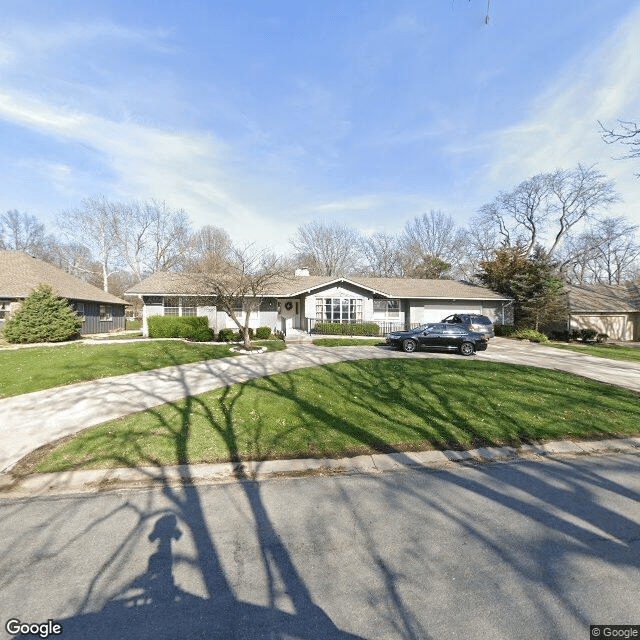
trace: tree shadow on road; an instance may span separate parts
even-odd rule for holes
[[[99,532],[112,538],[102,549],[98,544],[92,576],[82,576],[83,593],[75,600],[60,603],[65,638],[333,638],[343,640],[362,637],[359,629],[333,623],[336,617],[308,584],[295,553],[275,522],[276,517],[264,496],[264,485],[248,477],[240,454],[235,413],[243,388],[222,392],[218,413],[190,391],[185,380],[186,401],[174,405],[171,413],[153,409],[159,426],[174,445],[177,462],[185,468],[181,484],[174,484],[160,462],[136,449],[137,459],[154,468],[155,487],[137,502],[125,494],[114,498],[114,509],[102,515],[84,515],[80,505],[73,514],[60,505],[45,516],[51,526],[63,525],[65,515],[81,525],[60,543],[54,530],[45,534],[38,561],[42,564],[80,549]],[[470,606],[487,625],[522,632],[513,616],[547,618],[542,630],[550,638],[569,618],[582,628],[593,621],[575,593],[569,593],[573,557],[605,563],[610,569],[640,568],[637,550],[637,522],[601,501],[599,493],[637,503],[639,494],[601,473],[589,473],[569,462],[563,463],[564,479],[559,485],[555,469],[528,464],[508,465],[496,475],[494,466],[416,472],[411,459],[398,450],[395,460],[405,469],[405,476],[382,474],[359,481],[367,484],[377,503],[353,496],[346,483],[357,481],[338,477],[326,481],[332,495],[318,503],[318,509],[339,511],[334,518],[302,521],[312,548],[322,548],[322,541],[331,537],[327,528],[351,526],[363,556],[373,567],[373,585],[343,585],[337,576],[329,590],[368,589],[372,592],[370,606],[392,637],[419,639],[439,636],[426,622],[441,604],[439,597],[466,607],[465,596],[472,598]],[[236,493],[223,499],[223,489],[208,503],[191,475],[189,452],[192,416],[196,410],[205,415],[212,433],[221,438],[236,469]],[[235,577],[223,560],[222,547],[234,544],[234,556],[245,552],[235,538],[248,535],[254,540],[260,573],[255,582],[260,597],[246,598],[239,585],[252,582],[253,576]],[[527,586],[530,611],[513,604],[489,563],[479,563],[464,550],[467,542],[511,576],[516,576]],[[400,545],[407,563],[414,563],[425,576],[410,585],[414,599],[407,598],[409,578],[387,553],[388,542],[371,533],[371,519],[386,520],[388,539]],[[268,380],[274,402],[283,397],[298,403],[300,412],[321,423],[330,417],[323,407],[301,401],[291,377]],[[376,442],[368,427],[346,416],[339,428],[361,443],[375,448]],[[214,514],[219,524],[225,515],[211,513],[215,508],[233,510],[243,529],[229,539],[221,525],[212,525]],[[496,506],[505,517],[505,530],[512,541],[497,540],[483,509]],[[443,527],[451,529],[451,553],[445,558],[432,548],[435,532]],[[176,567],[187,567],[200,577],[200,591],[188,591],[176,577]],[[394,518],[408,508],[421,529],[409,535]],[[449,504],[442,487],[458,492],[460,503]],[[381,384],[374,368],[365,375],[371,388]],[[405,409],[418,416],[423,409],[419,397]],[[346,373],[335,377],[337,388],[352,384]],[[149,560],[131,577],[131,568],[141,555]],[[458,415],[454,406],[444,409],[435,419]],[[113,463],[130,467],[133,461],[115,454]],[[502,606],[507,619],[486,620]],[[2,582],[6,590],[18,576],[19,568]],[[477,600],[491,604],[500,603],[494,610],[481,610]],[[380,390],[393,402],[393,384]],[[465,563],[481,568],[475,574],[466,571]],[[538,532],[534,540],[527,537],[528,527]],[[291,480],[292,506],[296,487]],[[124,512],[129,519],[123,524],[119,518]],[[432,587],[438,581],[441,592]]]

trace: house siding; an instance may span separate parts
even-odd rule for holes
[[[311,330],[318,320],[325,321],[329,319],[341,322],[374,322],[383,327],[397,328],[436,321],[457,312],[485,313],[497,324],[513,324],[513,311],[511,302],[484,288],[463,283],[436,280],[370,279],[365,282],[355,282],[345,278],[321,282],[319,277],[300,277],[294,282],[287,282],[284,287],[275,286],[270,298],[265,298],[258,312],[250,318],[250,327],[266,326],[285,333],[289,330]],[[163,291],[191,291],[190,295],[194,295],[193,290],[170,274],[158,273],[141,284],[139,289],[131,289],[127,295],[140,295],[144,301],[143,319],[146,332],[146,318],[155,314],[163,314]],[[229,316],[211,302],[209,308],[198,304],[197,315],[207,315],[212,330],[219,331],[223,328],[238,328]],[[374,301],[399,300],[397,308],[390,306],[385,309]],[[172,314],[183,315],[175,303],[172,308]],[[350,301],[339,305],[333,301],[337,298]],[[434,297],[423,297],[423,291]],[[326,299],[333,300],[329,305]]]
[[[610,339],[623,341],[632,340],[640,340],[640,313],[619,313],[619,314],[591,312],[592,313],[571,314],[569,321],[569,330],[591,329],[600,333],[608,335]]]
[[[269,327],[274,331],[279,329],[278,322],[278,305],[275,297],[262,300],[259,311],[251,313],[249,326],[254,329],[263,326]],[[225,328],[238,329],[234,321],[226,312],[212,304],[196,304],[196,316],[208,317],[208,326],[216,333]],[[167,298],[175,298],[180,296],[142,296],[143,303],[142,326],[143,335],[148,336],[148,317],[165,314],[165,303]],[[182,299],[178,305],[178,316],[183,315]],[[204,298],[209,303],[213,301],[209,298]],[[244,313],[240,321],[244,322]]]
[[[83,316],[85,319],[80,330],[81,334],[89,334],[106,333],[125,329],[125,310],[124,305],[118,305],[112,304],[102,305],[111,308],[111,320],[107,321],[100,319],[100,308],[102,303],[87,301],[83,301],[69,300],[69,304],[80,303],[84,305],[84,312]]]
[[[79,305],[83,305],[83,312],[78,314],[84,318],[84,320],[80,330],[81,335],[104,333],[121,330],[125,330],[125,305],[109,304],[105,306],[111,307],[111,321],[100,321],[100,307],[102,303],[98,303],[91,301],[68,299],[67,301],[70,306],[75,309]],[[21,300],[11,300],[9,307],[8,319],[20,306]],[[4,319],[0,323],[0,329],[4,324]]]

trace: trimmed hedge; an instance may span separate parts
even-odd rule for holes
[[[233,329],[229,328],[224,328],[219,331],[218,337],[218,341],[225,342],[229,342],[235,340],[235,333]]]
[[[315,328],[316,333],[331,335],[357,335],[378,336],[380,333],[380,329],[379,325],[372,323],[316,323]]]
[[[271,329],[270,327],[263,326],[257,328],[255,334],[257,339],[270,339],[272,334]]]
[[[213,340],[213,332],[208,326],[208,317],[185,316],[181,317],[177,316],[150,316],[147,321],[150,338],[182,338],[193,341],[202,342]]]

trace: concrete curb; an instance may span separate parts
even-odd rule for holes
[[[83,493],[92,493],[110,490],[184,484],[223,484],[246,480],[259,481],[275,478],[341,474],[377,474],[389,471],[411,468],[437,469],[461,463],[486,463],[522,460],[534,460],[549,457],[620,453],[640,453],[640,437],[579,442],[564,440],[518,447],[493,447],[459,451],[448,450],[365,455],[339,459],[302,459],[190,465],[167,467],[124,468],[36,474],[17,480],[6,474],[0,476],[0,499],[11,499]]]

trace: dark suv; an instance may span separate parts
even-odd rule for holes
[[[406,352],[413,352],[422,347],[436,350],[459,351],[462,355],[469,356],[478,351],[487,349],[488,339],[486,335],[471,331],[461,323],[435,323],[421,326],[413,330],[401,332],[393,332],[388,334],[386,340],[389,345],[401,348]]]
[[[494,328],[492,322],[487,316],[478,314],[469,314],[461,313],[451,315],[441,320],[442,323],[461,324],[467,327],[472,331],[485,334],[489,339],[495,336]]]

